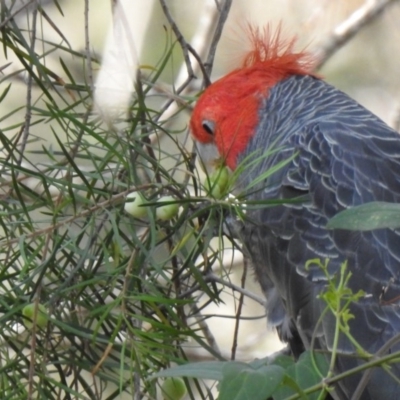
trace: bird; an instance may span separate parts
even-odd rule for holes
[[[386,354],[400,350],[396,336],[400,331],[400,230],[385,228],[367,231],[328,228],[327,222],[341,211],[374,201],[400,203],[400,136],[396,131],[345,93],[330,85],[314,72],[315,59],[307,52],[294,50],[296,38],[284,39],[280,28],[275,30],[250,26],[247,33],[252,47],[244,55],[240,66],[214,82],[201,93],[191,114],[189,130],[204,163],[224,163],[236,176],[235,191],[250,205],[237,233],[245,255],[250,259],[255,277],[267,299],[267,316],[270,324],[276,328],[281,339],[287,343],[296,358],[305,350],[316,348],[329,352],[336,345],[338,356],[335,365],[335,373],[342,373],[363,364],[366,360],[359,357],[354,342],[342,332],[336,344],[334,335],[336,320],[333,313],[326,312],[326,304],[320,296],[327,290],[329,281],[338,277],[344,264],[349,272],[348,288],[354,293],[362,293],[349,306],[351,317],[348,322],[352,337],[367,354]],[[391,364],[389,373],[384,368],[374,368],[360,387],[361,373],[355,374],[340,381],[333,391],[337,399],[349,399],[357,389],[361,399],[398,399],[400,390],[400,364]],[[309,260],[318,260],[327,266],[325,270]]]

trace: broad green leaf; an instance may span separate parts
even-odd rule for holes
[[[272,363],[274,365],[280,366],[286,370],[287,369],[295,364],[295,361],[293,357],[292,356],[284,355],[280,355],[274,359]]]
[[[297,362],[286,369],[287,376],[293,379],[287,381],[288,384],[278,390],[274,395],[274,400],[282,400],[300,391],[304,391],[309,388],[320,383],[323,378],[328,373],[329,365],[325,357],[321,354],[309,351],[307,351],[302,354]],[[307,399],[313,400],[319,397],[320,392],[316,391],[307,395]],[[298,385],[298,389],[295,385],[291,385],[290,382]]]
[[[334,229],[342,229],[360,231],[365,231],[384,228],[400,228],[400,204],[384,202],[369,202],[340,212],[330,219],[327,225],[327,228]]]
[[[162,371],[160,371],[152,376],[153,378],[162,377],[187,377],[201,379],[208,379],[220,381],[223,376],[222,371],[224,366],[228,362],[218,361],[212,361],[208,362],[202,362],[185,364],[172,367]]]
[[[220,385],[220,391],[219,400],[264,400],[270,397],[282,382],[285,376],[285,370],[280,367],[272,365],[266,366],[256,369],[252,368],[248,364],[236,362],[230,362],[225,365],[223,369],[223,378]]]

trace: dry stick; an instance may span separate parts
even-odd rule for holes
[[[28,74],[27,83],[26,106],[25,120],[24,127],[22,135],[22,140],[20,144],[20,156],[17,162],[19,166],[22,161],[25,148],[28,140],[31,121],[32,114],[31,110],[32,104],[32,91],[33,79],[32,74],[34,73],[32,68],[34,64],[31,60],[31,70],[32,72]],[[37,15],[38,11],[36,6],[32,13],[32,22],[31,39],[30,50],[34,58],[36,39],[36,31]]]
[[[217,23],[218,10],[215,6],[211,6],[211,0],[208,0],[205,10],[202,14],[200,19],[198,28],[191,40],[191,44],[190,44],[183,40],[180,43],[185,60],[190,59],[189,54],[190,52],[197,62],[194,66],[190,66],[195,76],[199,70],[203,73],[204,79],[209,80],[202,63],[202,59],[206,56],[209,47],[208,43],[212,42],[212,35],[215,30]],[[187,78],[188,73],[187,71],[186,64],[183,64],[176,78],[174,86],[178,88],[173,92],[182,95],[190,90],[189,85],[192,80]],[[182,105],[183,101],[177,101],[172,97],[168,95],[169,99],[160,110],[160,115],[155,119],[166,121],[178,110],[178,106]],[[167,14],[166,16],[168,21],[174,28],[174,32],[179,30],[171,15]],[[179,31],[179,35],[183,37],[183,36]]]
[[[214,336],[209,328],[208,324],[204,322],[204,319],[200,310],[197,305],[197,303],[193,303],[191,307],[197,324],[198,324],[206,340],[208,345],[220,356],[222,357],[222,354],[218,346],[218,344]]]
[[[23,158],[23,155],[29,135],[29,131],[31,119],[32,84],[33,80],[32,75],[33,71],[28,75],[27,84],[26,107],[24,130],[22,136],[22,141],[20,145],[20,156],[17,162],[20,166]],[[28,373],[28,391],[27,396],[28,400],[33,399],[34,385],[35,360],[36,348],[36,324],[33,324],[31,346],[30,361]],[[35,50],[36,36],[36,29],[37,15],[38,11],[36,6],[32,13],[32,19],[31,42],[30,46],[31,54],[34,54]],[[36,297],[35,304],[35,313],[38,314],[38,305],[39,301]],[[33,66],[33,62],[31,62],[31,67]]]
[[[232,0],[225,0],[222,5],[220,9],[219,19],[215,31],[214,36],[211,43],[209,52],[206,63],[204,65],[208,77],[209,75],[210,77],[213,66],[216,50],[221,37],[222,31],[228,16],[232,4]]]
[[[141,77],[140,70],[138,70],[135,88],[137,93],[137,98],[139,105],[139,119],[141,134],[142,139],[141,140],[149,156],[156,165],[158,163],[157,158],[152,145],[151,141],[149,137],[150,135],[147,126],[145,110],[145,96],[143,91],[143,87]],[[157,183],[162,184],[162,179],[159,170],[155,169],[154,175]]]
[[[190,80],[195,76],[194,73],[187,48],[187,43],[177,25],[172,17],[168,7],[166,4],[165,0],[160,0],[160,4],[165,15],[182,49],[184,59],[186,67],[186,72],[187,70]]]
[[[41,294],[42,289],[43,285],[42,286],[42,281],[38,281],[38,283],[36,286],[34,294],[35,298],[35,314],[38,313]],[[42,357],[43,361],[42,361],[45,366],[48,359],[48,351],[49,347],[48,344],[51,340],[51,334],[45,336],[44,341],[43,352]],[[54,237],[50,233],[46,235],[45,243],[41,257],[42,263],[44,263],[49,249],[51,239]],[[35,334],[36,328],[36,322],[35,323],[33,329],[32,334],[36,336]],[[47,325],[47,333],[49,333],[49,325]],[[33,318],[36,320],[36,316]]]
[[[84,11],[84,17],[85,23],[84,27],[85,35],[85,50],[87,66],[87,74],[91,91],[91,93],[94,93],[93,73],[92,68],[91,57],[90,44],[89,23],[89,0],[85,0]]]
[[[168,10],[165,0],[159,0],[167,19],[171,26],[181,46],[185,61],[185,65],[182,66],[178,74],[175,84],[177,88],[176,92],[182,95],[189,91],[189,85],[193,79],[187,79],[187,75],[194,77],[198,71],[203,71],[203,82],[209,83],[209,72],[211,71],[214,58],[216,45],[213,43],[218,43],[220,36],[218,36],[224,25],[226,18],[221,18],[213,2],[209,1],[199,21],[199,26],[196,32],[192,38],[190,45],[185,41],[180,31]],[[179,105],[174,102],[169,100],[165,106],[161,111],[161,115],[156,119],[166,121],[177,112]],[[205,58],[207,53],[210,63],[208,71],[203,67],[199,61]],[[190,52],[198,62],[192,66],[189,54]],[[224,17],[227,12],[225,2],[221,9]],[[152,141],[156,139],[156,135],[152,135]],[[209,43],[213,44],[214,48],[210,47]],[[227,0],[229,4],[232,0]],[[165,13],[164,9],[167,9],[167,13]]]
[[[183,39],[180,43],[184,54],[184,58],[190,60],[189,52],[197,62],[195,68],[190,65],[195,77],[196,72],[200,70],[203,75],[202,87],[208,87],[211,83],[210,76],[214,61],[217,46],[231,6],[232,0],[225,0],[223,5],[219,10],[215,7],[207,9],[200,20],[200,28],[193,37],[190,45]],[[176,111],[176,105],[169,110],[172,100],[165,107],[165,112],[169,111],[166,116],[162,110],[162,114],[163,120],[165,120]],[[184,89],[188,90],[188,84],[192,82],[185,81],[175,92],[180,94]],[[178,85],[187,71],[183,66],[178,74],[177,83]],[[183,37],[172,18],[172,17],[168,21],[178,32]],[[202,63],[202,58],[204,58],[208,50],[208,54],[206,63]],[[178,105],[182,104],[182,100],[177,101]]]
[[[335,28],[333,32],[318,45],[314,52],[317,60],[315,67],[317,69],[321,68],[334,53],[350,40],[364,27],[371,22],[383,12],[385,8],[398,0],[373,0],[375,1],[368,0],[359,8],[354,12],[344,21]]]
[[[211,81],[208,73],[203,62],[199,55],[195,50],[189,43],[188,45],[188,49],[197,62],[198,67],[202,73],[203,75],[203,82],[202,86],[205,87],[209,86],[212,82]]]
[[[266,300],[256,295],[250,291],[232,283],[221,278],[212,273],[208,273],[204,278],[205,282],[214,282],[219,283],[229,288],[250,298],[265,307],[266,307]]]
[[[192,66],[189,54],[189,45],[184,38],[173,18],[164,0],[159,0],[164,13],[181,47],[185,63],[183,64],[179,71],[174,86],[178,88],[174,92],[182,95],[188,91],[190,83],[196,75],[199,67],[199,64],[193,67]],[[200,20],[200,26],[192,39],[192,43],[199,41],[198,37],[205,37],[212,29],[212,23],[215,19],[216,10],[213,7],[211,17],[206,18],[203,14]],[[177,112],[181,104],[170,97],[160,111],[159,115],[155,119],[155,121],[168,121],[171,116]],[[199,50],[202,53],[195,59],[202,58],[206,52],[206,46],[201,46]],[[159,135],[154,134],[151,138],[152,143],[159,139]],[[208,23],[201,23],[206,20]],[[207,11],[205,14],[208,15]]]
[[[239,302],[236,314],[236,319],[234,333],[233,342],[231,352],[231,360],[235,360],[236,353],[237,347],[239,328],[241,316],[244,300],[244,294],[242,291],[239,298]],[[244,262],[244,266],[241,281],[241,286],[244,290],[246,280],[248,265],[247,259],[245,257]]]

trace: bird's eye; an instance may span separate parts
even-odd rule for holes
[[[203,128],[208,134],[213,135],[214,135],[215,125],[213,121],[205,120],[202,122],[202,126]]]

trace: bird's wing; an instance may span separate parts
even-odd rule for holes
[[[295,323],[302,337],[310,339],[315,330],[321,346],[331,349],[334,338],[336,319],[329,312],[318,326],[318,320],[325,307],[324,303],[315,298],[324,289],[326,281],[322,270],[315,266],[306,270],[306,262],[314,258],[329,259],[329,271],[331,275],[338,274],[341,265],[345,260],[352,275],[348,285],[355,292],[361,289],[367,294],[358,303],[351,306],[351,311],[355,316],[350,325],[353,336],[368,352],[374,353],[400,330],[400,230],[384,229],[365,232],[326,229],[326,222],[339,211],[371,201],[400,202],[400,138],[382,123],[374,119],[372,124],[360,124],[326,121],[313,123],[291,138],[290,148],[298,154],[292,163],[278,172],[273,186],[266,189],[272,196],[285,197],[305,196],[308,200],[301,204],[287,204],[276,207],[260,209],[251,216],[254,223],[249,225],[246,242],[250,253],[259,253],[254,267],[258,276],[267,275],[281,296],[283,307]],[[339,351],[354,352],[354,346],[343,336],[339,343]],[[369,386],[371,393],[386,379],[377,373]],[[343,370],[357,365],[357,361],[344,359],[340,359]],[[400,349],[398,345],[393,347],[392,351]]]
[[[371,279],[380,283],[380,289],[391,280],[397,280],[400,273],[400,231],[389,229],[361,232],[338,230],[329,231],[325,228],[327,221],[339,211],[372,201],[400,202],[400,136],[385,126],[375,121],[358,125],[324,121],[307,126],[300,134],[292,137],[294,147],[299,151],[299,155],[286,172],[282,185],[282,192],[287,186],[308,191],[310,202],[299,212],[293,212],[296,216],[293,227],[298,232],[306,247],[316,254],[326,255],[348,260],[351,270],[361,270]]]

